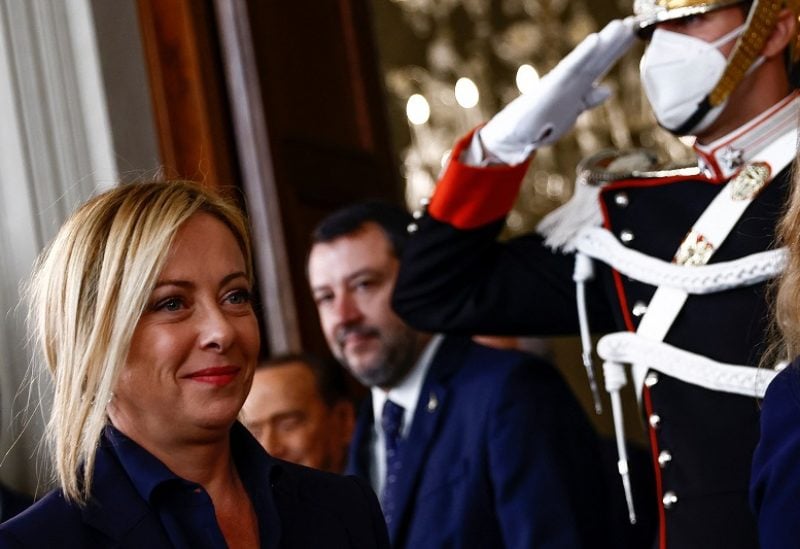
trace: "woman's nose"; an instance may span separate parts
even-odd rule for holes
[[[228,348],[233,340],[235,331],[230,318],[217,306],[208,306],[203,309],[202,314],[203,316],[201,324],[201,348],[222,351]]]

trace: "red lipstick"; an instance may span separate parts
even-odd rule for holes
[[[236,366],[224,366],[222,367],[216,367],[199,370],[185,376],[187,379],[219,386],[223,386],[228,384],[233,381],[241,369]]]

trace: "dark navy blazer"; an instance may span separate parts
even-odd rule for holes
[[[604,519],[607,508],[599,466],[597,440],[584,413],[561,378],[550,365],[527,354],[483,347],[464,337],[446,337],[437,351],[424,382],[408,438],[402,441],[399,450],[403,467],[400,474],[397,518],[390,532],[393,547],[399,548],[554,548],[606,547],[607,524]],[[362,408],[351,450],[348,471],[368,479],[373,422],[372,403],[370,397]]]
[[[769,386],[763,404],[761,419],[761,437],[754,455],[750,490],[751,504],[756,515],[761,549],[782,549],[800,546],[800,359],[796,359],[793,363],[777,376]]]
[[[33,503],[33,499],[28,495],[9,488],[0,484],[0,522],[5,521],[22,512]]]
[[[26,511],[0,526],[0,545],[3,549],[28,547],[89,548],[111,547],[120,548],[167,548],[172,546],[159,518],[137,491],[105,437],[97,453],[91,501],[83,508],[65,501],[60,491],[53,491]],[[270,487],[271,507],[275,512],[270,516],[262,517],[261,546],[270,548],[313,549],[324,547],[388,549],[385,525],[376,499],[369,486],[360,479],[329,474],[278,460],[265,454]]]

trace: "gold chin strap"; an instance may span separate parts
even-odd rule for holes
[[[715,87],[708,96],[711,107],[716,107],[726,100],[730,94],[742,80],[750,67],[762,50],[766,41],[772,33],[779,14],[785,0],[755,0],[748,16],[744,33],[739,37],[724,73]],[[797,4],[799,0],[790,0],[792,4]]]

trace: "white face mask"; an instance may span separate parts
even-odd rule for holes
[[[660,125],[674,133],[695,114],[699,105],[708,95],[719,81],[726,67],[727,59],[718,49],[738,37],[745,30],[744,24],[711,43],[695,37],[658,28],[653,33],[652,38],[641,60],[640,70],[643,87]],[[728,100],[711,109],[695,124],[680,133],[700,133],[719,117]],[[764,61],[760,58],[748,69],[748,74]]]

